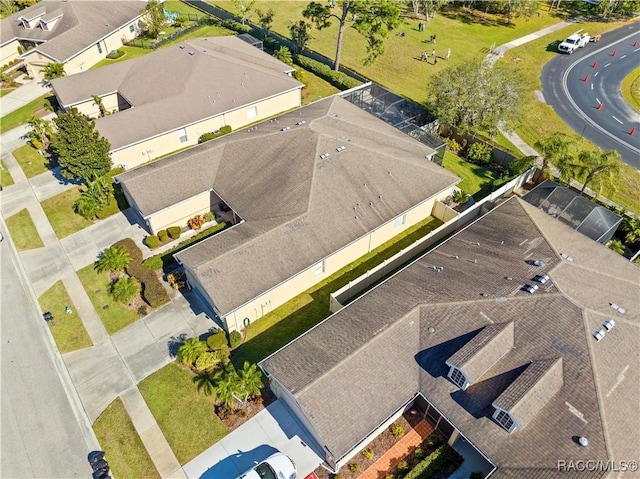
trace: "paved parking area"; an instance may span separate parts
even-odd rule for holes
[[[277,400],[265,409],[188,463],[182,467],[189,479],[230,479],[236,477],[278,450],[289,456],[296,464],[298,471],[298,477],[303,478],[318,467],[322,459],[312,445],[312,441],[308,434],[294,418],[284,404]]]

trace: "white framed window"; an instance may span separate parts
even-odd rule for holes
[[[257,108],[256,106],[252,106],[246,110],[246,114],[248,119],[252,119],[257,117]]]
[[[319,262],[321,263],[316,264],[315,269],[315,275],[318,276],[322,275],[325,271],[325,262],[323,261]]]
[[[134,33],[135,32],[135,28],[133,24],[132,23],[129,27],[129,29],[130,33]]]
[[[494,417],[497,423],[510,433],[514,426],[514,422],[511,416],[507,412],[500,410]]]
[[[453,383],[459,387],[461,389],[465,389],[465,384],[466,386],[467,381],[465,376],[459,369],[452,367],[449,373],[449,377]]]
[[[185,128],[183,128],[178,130],[178,135],[180,143],[184,143],[188,141],[187,133]]]
[[[403,214],[403,215],[396,218],[394,222],[394,229],[398,229],[402,227],[405,223],[406,219],[406,214]]]
[[[102,48],[100,44],[101,43],[98,43],[96,44],[99,54],[102,54]]]

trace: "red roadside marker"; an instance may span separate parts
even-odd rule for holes
[[[634,135],[636,131],[636,127],[632,127],[632,128],[629,133],[630,136],[633,136]]]
[[[615,57],[617,54],[617,50],[613,50],[612,54],[610,55],[613,57]]]
[[[600,102],[596,108],[598,111],[602,110],[603,104]]]
[[[598,61],[594,61],[592,65],[593,68],[596,68],[598,63],[596,62]]]
[[[583,80],[583,82],[587,82],[588,80],[589,76],[588,74],[586,75],[585,76]]]
[[[638,40],[636,39],[633,44],[633,47],[636,47],[638,44]]]

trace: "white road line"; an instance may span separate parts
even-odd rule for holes
[[[599,72],[596,72],[594,76],[595,78],[597,76]]]
[[[596,97],[597,103],[600,104],[601,103],[599,99],[599,98]]]
[[[605,68],[611,65],[611,63],[608,63],[604,65]]]
[[[614,116],[612,114],[612,118],[621,124],[623,124],[623,122]]]
[[[636,52],[640,50],[640,48],[636,48],[638,49],[633,50],[633,52]]]
[[[594,86],[593,88],[593,84],[589,85],[591,86],[591,90],[593,90]]]
[[[622,59],[626,58],[627,55],[624,55],[619,58]]]

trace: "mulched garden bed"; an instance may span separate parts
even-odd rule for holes
[[[238,408],[232,413],[225,415],[219,413],[219,409],[216,410],[216,413],[225,426],[230,430],[234,430],[261,411],[275,400],[275,397],[269,387],[267,385],[261,389],[262,396],[249,400],[242,408]]]

